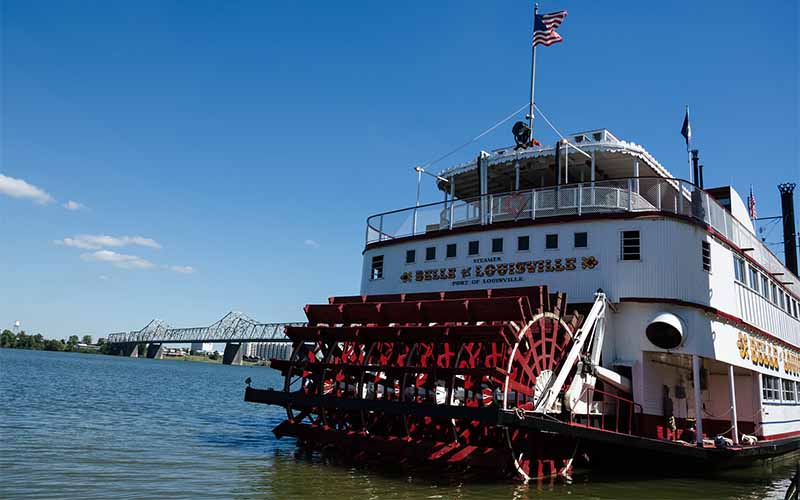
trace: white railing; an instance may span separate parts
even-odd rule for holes
[[[366,244],[468,226],[489,225],[502,222],[607,213],[640,212],[659,212],[686,216],[703,222],[740,248],[749,249],[747,253],[774,275],[780,276],[784,272],[784,281],[793,282],[786,286],[800,297],[800,283],[758,237],[747,229],[706,192],[683,180],[658,177],[640,177],[573,184],[489,195],[467,199],[451,200],[377,214],[367,218]]]

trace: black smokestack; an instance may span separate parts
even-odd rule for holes
[[[699,178],[700,180],[699,185],[701,189],[704,189],[704,175],[703,171],[704,169],[704,165],[700,165],[699,168],[699,173],[700,177]]]
[[[698,186],[700,186],[699,177],[699,169],[698,164],[699,160],[698,155],[699,151],[696,149],[692,149],[691,153],[693,168],[693,183]]]
[[[798,272],[797,247],[797,238],[794,214],[793,194],[796,184],[794,183],[783,183],[778,185],[781,197],[784,243],[785,262],[788,269],[797,276]]]

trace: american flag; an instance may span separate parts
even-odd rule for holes
[[[563,22],[568,12],[565,10],[555,12],[546,14],[534,14],[534,30],[532,44],[534,47],[541,44],[547,46],[563,41],[563,38],[554,30]]]
[[[748,212],[751,219],[757,219],[756,206],[756,202],[755,197],[753,191],[752,184],[750,187],[750,191],[749,195],[747,199],[748,208]]]

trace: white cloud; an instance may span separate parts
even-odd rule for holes
[[[167,266],[168,269],[177,273],[184,274],[191,274],[195,272],[195,269],[191,266],[187,266],[174,265],[170,266]]]
[[[43,190],[22,180],[0,174],[0,193],[15,198],[29,199],[40,204],[46,204],[54,201],[53,197]]]
[[[319,242],[316,241],[311,239],[306,239],[304,242],[305,245],[315,248],[319,248],[320,246]]]
[[[55,240],[56,244],[77,248],[89,250],[97,250],[106,247],[119,247],[136,245],[156,249],[160,249],[161,245],[153,239],[147,238],[140,236],[119,236],[117,237],[105,235],[77,235],[71,238],[65,238],[61,240]]]
[[[67,202],[63,204],[63,207],[67,209],[68,210],[74,211],[86,208],[83,204],[76,202],[72,200],[68,200]]]
[[[123,254],[108,250],[99,250],[94,252],[81,254],[81,258],[86,261],[92,261],[107,262],[124,269],[145,269],[152,268],[153,264],[149,261],[138,256]]]
[[[109,280],[109,276],[105,275],[100,275],[99,278],[101,280]]]

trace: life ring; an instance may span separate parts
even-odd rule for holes
[[[527,196],[520,192],[515,192],[503,197],[501,208],[503,213],[510,214],[516,217],[524,210],[527,200]]]

